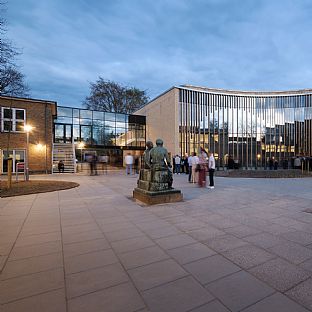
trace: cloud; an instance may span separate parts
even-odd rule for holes
[[[82,0],[72,1],[50,0],[43,1],[25,0],[8,2],[9,35],[16,45],[24,50],[19,59],[34,96],[40,98],[57,99],[60,104],[78,106],[88,94],[89,82],[97,80],[98,76],[132,86],[147,90],[152,97],[156,96],[173,85],[188,84],[230,89],[255,90],[282,90],[312,87],[311,56],[312,43],[308,40],[312,25],[311,16],[312,4],[307,0],[294,1],[290,0],[243,0],[180,0],[164,1],[138,0],[128,1],[124,0],[90,1]]]

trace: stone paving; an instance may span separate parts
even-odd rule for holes
[[[125,176],[122,172],[92,177],[80,175],[63,175],[45,176],[46,179],[63,179],[80,183],[80,187],[69,190],[42,194],[0,199],[0,312],[103,312],[117,311],[122,312],[224,312],[228,311],[259,312],[297,312],[312,311],[312,214],[304,211],[312,210],[312,179],[256,179],[216,178],[215,190],[202,189],[188,183],[185,175],[175,176],[174,185],[182,190],[185,200],[179,203],[149,206],[134,202],[131,198],[132,191],[136,184],[136,176]]]

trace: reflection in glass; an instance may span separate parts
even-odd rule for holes
[[[72,110],[74,109],[66,107],[58,106],[57,109],[57,116],[68,117],[70,117],[71,119],[72,115]]]
[[[198,152],[200,146],[210,150],[215,154],[217,161],[217,166],[223,168],[227,167],[229,160],[234,162],[236,167],[247,168],[267,167],[270,160],[274,160],[280,166],[290,166],[293,159],[296,155],[311,156],[312,152],[311,125],[312,121],[311,94],[290,95],[286,91],[284,95],[267,95],[247,94],[239,95],[232,92],[220,94],[195,89],[180,88],[179,95],[179,144],[182,155],[186,153]]]
[[[131,115],[111,113],[81,109],[75,109],[58,106],[58,111],[65,116],[58,115],[58,118],[54,120],[54,141],[62,143],[77,142],[83,141],[89,147],[93,146],[102,147],[106,146],[117,147],[122,147],[127,146],[133,148],[145,149],[145,116],[135,115]],[[71,111],[74,113],[72,118],[68,116]]]

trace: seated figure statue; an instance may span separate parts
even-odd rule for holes
[[[153,147],[150,152],[150,158],[151,168],[154,170],[167,170],[170,165],[170,161],[167,149],[163,147],[163,140],[157,138],[156,143],[156,147]]]
[[[153,143],[151,141],[147,141],[146,144],[147,149],[145,151],[143,156],[144,162],[144,169],[150,169],[151,167],[150,156],[150,152],[153,147]]]
[[[173,182],[171,170],[169,168],[171,167],[170,162],[170,160],[167,149],[163,147],[163,140],[157,138],[156,143],[156,147],[153,147],[149,153],[150,157],[150,161],[152,172],[161,171],[165,171],[168,177],[167,182],[170,189],[172,186],[172,182]]]

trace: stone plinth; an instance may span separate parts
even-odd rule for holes
[[[134,189],[133,194],[134,198],[143,202],[150,205],[164,203],[175,202],[183,200],[182,191],[171,188],[172,181],[169,180],[172,178],[168,170],[159,170],[141,169],[139,178],[138,183],[138,187]]]
[[[135,188],[133,192],[133,198],[134,198],[145,203],[150,205],[157,204],[175,202],[181,201],[183,200],[183,196],[180,190],[172,189],[160,191],[147,191],[139,188]]]

